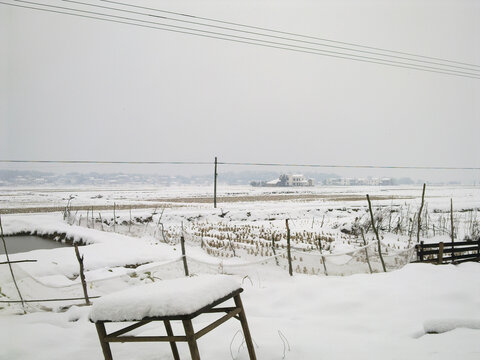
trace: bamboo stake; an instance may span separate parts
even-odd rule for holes
[[[114,201],[113,214],[113,218],[114,222],[113,224],[114,228],[114,232],[116,232],[116,204]]]
[[[214,174],[214,208],[218,207],[217,206],[217,175],[218,177],[217,168],[217,157],[215,157]]]
[[[103,224],[103,222],[102,217],[100,212],[99,211],[99,215],[101,227],[101,231],[104,231]]]
[[[279,262],[277,256],[276,258],[275,242],[275,234],[272,234],[272,247],[273,253],[275,257],[276,265],[279,266]]]
[[[366,259],[369,269],[369,270],[371,274],[373,273],[371,265],[369,259],[368,252],[368,248],[365,248]],[[363,228],[362,227],[360,228],[363,241],[365,247],[367,244],[364,234]]]
[[[131,207],[130,205],[129,212],[129,218],[130,216],[129,225],[129,233],[131,232],[132,218]]]
[[[181,239],[181,243],[182,257],[184,267],[185,275],[185,276],[189,276],[188,264],[187,263],[185,247],[185,240],[183,235],[182,234],[180,241]]]
[[[373,213],[370,199],[368,194],[366,194],[369,207],[369,210],[371,218],[371,224],[377,239],[378,243],[378,249],[379,255],[382,265],[384,272],[388,271],[386,269],[386,267],[384,261],[383,256],[381,252],[381,242],[378,233],[378,231],[375,225]]]
[[[450,215],[451,223],[451,235],[452,245],[452,249],[451,258],[453,264],[455,260],[454,237],[454,228],[453,209],[453,200],[451,199]]]
[[[450,218],[451,222],[451,239],[453,243],[454,241],[454,226],[453,209],[453,201],[451,198]]]
[[[291,255],[290,235],[290,230],[288,222],[288,219],[286,219],[287,237],[287,252],[288,258],[289,272],[290,276],[293,276],[292,260]]]
[[[6,257],[9,267],[12,278],[21,302],[24,313],[25,314],[26,314],[25,305],[25,303],[20,291],[17,283],[14,274],[11,263],[10,262],[9,255],[7,249],[6,243],[4,237],[3,228],[1,220],[1,216],[0,219],[0,233]]]
[[[419,212],[418,211],[418,216],[417,221],[418,219],[417,228],[417,245],[420,241],[421,222],[421,216],[424,204],[424,200],[425,194],[426,185],[424,182],[423,187],[422,196],[422,200]]]
[[[328,272],[326,267],[325,258],[323,255],[321,242],[321,238],[319,237],[318,236],[318,240],[319,250],[321,255],[323,267],[324,269],[324,273],[327,277],[328,276]]]
[[[90,305],[90,302],[87,290],[87,286],[84,273],[84,267],[83,263],[84,255],[80,256],[80,255],[77,244],[74,244],[76,257],[79,263],[80,269],[80,277],[84,294],[86,305]]]

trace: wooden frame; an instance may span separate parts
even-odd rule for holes
[[[480,239],[473,241],[467,241],[431,243],[426,244],[422,241],[416,245],[417,257],[417,262],[428,262],[440,264],[447,263],[451,263],[455,264],[468,261],[480,261]]]
[[[112,354],[109,343],[114,342],[169,342],[174,360],[180,360],[176,342],[187,342],[189,347],[192,360],[200,360],[200,356],[197,344],[197,340],[228,320],[234,318],[240,321],[248,351],[250,360],[256,360],[256,356],[240,294],[244,290],[240,288],[226,296],[199,310],[193,313],[189,314],[173,316],[149,317],[138,320],[133,324],[111,333],[106,333],[105,323],[109,323],[113,321],[99,321],[95,322],[96,327],[105,360],[113,360]],[[163,321],[168,336],[121,336],[152,321]],[[191,320],[201,314],[207,313],[226,313],[225,315],[195,333]],[[185,335],[174,335],[170,321],[181,320],[185,331]],[[215,307],[233,297],[235,307]]]

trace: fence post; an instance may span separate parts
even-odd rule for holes
[[[90,302],[87,290],[87,285],[85,279],[84,271],[83,258],[84,260],[83,254],[81,257],[80,255],[77,244],[74,244],[76,257],[79,263],[80,269],[80,277],[83,289],[86,305],[90,305]]]
[[[4,238],[2,222],[1,221],[1,216],[0,219],[0,234],[2,241],[5,253],[6,258],[12,278],[16,289],[20,299],[24,313],[25,314],[26,314],[25,305],[25,303],[16,281],[9,256],[7,249],[6,242]]]
[[[378,249],[379,255],[382,265],[384,272],[387,272],[382,253],[381,252],[381,241],[379,237],[377,227],[376,229],[373,213],[370,199],[368,194],[366,195],[369,207],[369,210],[371,218],[371,224],[377,239],[378,243]]]
[[[218,173],[217,172],[217,157],[215,157],[214,174],[214,208],[218,207],[217,206],[217,195],[216,197],[217,189],[217,177]]]
[[[443,256],[444,244],[445,243],[441,242],[439,244],[439,251],[438,255],[437,264],[442,264],[443,262]]]
[[[325,256],[323,256],[323,254],[321,242],[321,238],[319,235],[318,240],[319,250],[321,255],[322,255],[321,257],[324,270],[325,277],[326,276],[328,276],[328,273],[325,261]]]
[[[368,252],[367,243],[364,234],[363,227],[360,227],[362,237],[365,248],[366,259],[369,269],[369,270],[371,274],[373,273],[371,265],[369,259]]]
[[[451,257],[452,265],[455,261],[455,257],[454,238],[454,228],[453,209],[453,200],[451,199],[450,217],[451,223],[451,232],[452,250]]]
[[[417,232],[417,244],[420,240],[421,222],[421,216],[424,205],[424,201],[426,185],[424,182],[423,187],[422,196],[422,200],[420,208],[418,215]]]
[[[114,201],[113,212],[113,216],[114,224],[113,222],[114,232],[116,232],[116,204]]]
[[[276,258],[275,243],[275,234],[272,234],[272,250],[275,257],[276,265],[279,266],[279,262],[277,256]]]
[[[288,223],[288,219],[286,219],[287,237],[287,253],[288,257],[289,273],[290,276],[293,276],[292,260],[291,255],[290,233],[289,225]]]
[[[480,262],[480,236],[477,241],[477,258]]]
[[[185,246],[185,240],[183,234],[180,239],[181,241],[181,245],[183,264],[184,266],[185,276],[189,276],[188,266],[186,257]]]
[[[424,260],[424,253],[423,255],[424,247],[424,241],[421,241],[420,244],[420,262],[423,262]]]

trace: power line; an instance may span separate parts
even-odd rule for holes
[[[352,168],[375,169],[401,169],[424,170],[480,170],[480,167],[459,167],[437,166],[416,166],[376,165],[351,165],[329,164],[306,164],[284,163],[267,163],[245,162],[226,162],[218,161],[217,165],[246,166],[281,167],[301,167],[324,168]],[[111,161],[107,160],[103,161],[99,160],[0,160],[0,163],[35,163],[80,164],[113,164],[150,165],[213,165],[216,163],[212,161]]]
[[[73,164],[124,164],[147,165],[209,165],[213,162],[206,162],[184,161],[112,161],[90,160],[0,160],[0,163],[42,163]]]
[[[202,17],[188,14],[147,7],[108,0],[99,0],[104,2],[136,8],[170,14],[190,18],[192,18],[230,25],[259,30],[267,31],[275,33],[294,36],[311,39],[357,47],[362,48],[387,52],[398,54],[418,57],[428,59],[454,63],[467,66],[480,67],[480,65],[467,63],[456,61],[435,57],[426,56],[407,52],[390,50],[388,49],[363,45],[324,38],[283,31],[261,27],[226,21],[206,17]]]
[[[181,27],[173,25],[152,22],[107,14],[69,8],[18,0],[15,1],[42,6],[57,8],[86,13],[117,18],[127,20],[185,29],[191,31],[178,30],[134,23],[124,21],[101,18],[96,16],[84,15],[62,11],[34,7],[22,5],[0,2],[2,4],[22,8],[67,15],[110,22],[160,30],[197,36],[253,45],[284,50],[330,57],[339,58],[377,64],[385,65],[400,68],[405,68],[435,73],[479,79],[478,74],[466,73],[454,70],[426,66],[424,65],[410,64],[382,59],[373,58],[356,55],[309,48],[293,45],[237,36],[228,34],[211,32],[203,30]],[[220,36],[200,34],[189,32],[195,31],[220,35]],[[239,40],[236,39],[245,39],[251,41]],[[227,36],[232,38],[220,37],[222,36]],[[332,54],[342,54],[343,56]],[[379,60],[373,61],[368,59]],[[311,49],[309,50],[301,50],[303,49]]]
[[[418,64],[413,64],[390,60],[345,53],[318,49],[295,45],[269,41],[265,40],[209,31],[162,23],[136,19],[120,16],[77,9],[34,2],[22,0],[14,0],[18,2],[37,5],[58,9],[67,10],[96,15],[106,16],[123,20],[127,20],[136,21],[149,24],[165,26],[172,28],[179,29],[183,32],[184,30],[195,31],[208,34],[207,37],[218,38],[218,36],[227,36],[232,38],[238,42],[248,42],[255,41],[263,43],[258,45],[262,45],[266,44],[270,47],[286,46],[310,53],[314,52],[319,54],[316,55],[321,55],[347,59],[352,60],[368,62],[399,67],[404,67],[418,70],[438,72],[443,71],[444,74],[459,76],[469,75],[478,78],[480,74],[462,72],[457,70],[439,68]],[[202,36],[202,34],[197,35]]]
[[[263,166],[286,167],[306,167],[329,168],[356,168],[379,169],[413,169],[436,170],[480,170],[480,167],[457,167],[435,166],[389,166],[367,165],[343,165],[321,164],[303,164],[281,163],[252,163],[230,162],[218,162],[218,164],[225,165],[257,166]]]
[[[276,36],[258,32],[241,30],[230,27],[207,24],[200,22],[177,19],[171,17],[154,15],[147,13],[122,9],[118,8],[93,4],[79,1],[69,0],[62,0],[60,1],[76,4],[98,8],[123,12],[133,14],[154,17],[174,21],[196,25],[243,33],[252,35],[261,36],[277,39],[290,41],[325,47],[362,53],[380,56],[424,63],[447,67],[451,67],[471,71],[480,71],[480,69],[473,69],[463,66],[444,64],[438,62],[415,59],[402,56],[390,55],[372,51],[359,50],[343,46],[329,45],[316,42],[295,39],[283,36]],[[130,6],[129,4],[117,3],[126,6]],[[106,1],[105,2],[116,3],[118,2]],[[452,62],[448,60],[443,61]],[[137,7],[132,5],[133,7]]]

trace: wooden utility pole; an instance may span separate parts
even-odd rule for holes
[[[217,206],[217,195],[216,197],[217,189],[217,177],[218,173],[217,172],[217,157],[215,157],[214,174],[214,208],[218,207]]]

